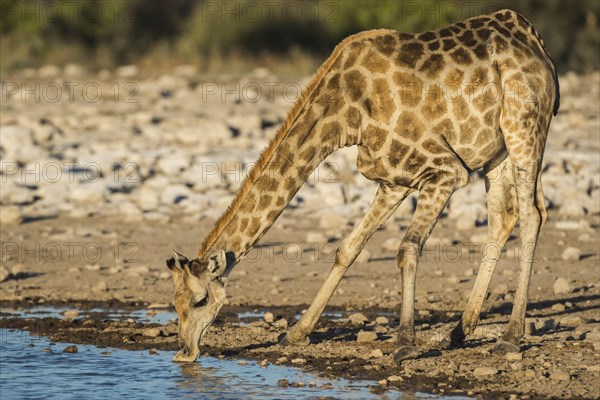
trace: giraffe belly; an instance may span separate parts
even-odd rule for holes
[[[500,132],[494,134],[492,130],[488,130],[482,132],[478,137],[477,143],[466,145],[459,143],[449,143],[454,152],[459,156],[462,161],[470,170],[474,171],[480,169],[492,160],[496,156],[506,149],[504,140]]]

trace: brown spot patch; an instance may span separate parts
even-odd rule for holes
[[[320,136],[322,143],[328,143],[330,144],[336,142],[336,139],[338,139],[341,131],[341,127],[338,121],[333,121],[329,122],[323,126]]]
[[[487,45],[485,44],[481,44],[477,46],[473,49],[473,50],[476,56],[479,60],[484,60],[488,59],[488,52]]]
[[[420,40],[428,42],[433,40],[437,38],[436,34],[433,32],[426,32],[421,34],[416,37]]]
[[[416,42],[409,42],[402,45],[398,55],[397,62],[400,66],[403,66],[411,68],[415,68],[417,62],[422,56],[424,52],[423,44]]]
[[[306,162],[313,160],[316,156],[317,150],[315,146],[310,146],[299,154],[300,159]]]
[[[498,118],[499,114],[496,109],[493,109],[489,111],[484,115],[484,124],[488,125],[489,126],[496,126],[498,122]]]
[[[404,105],[413,107],[419,104],[422,97],[423,81],[414,74],[412,73],[396,72],[393,76],[393,80],[400,92],[400,102]]]
[[[465,32],[458,36],[458,40],[468,47],[471,47],[478,43],[477,42],[477,41],[472,30],[466,30]]]
[[[447,141],[451,142],[455,140],[455,134],[454,126],[450,118],[446,118],[439,123],[433,127],[433,132],[441,136],[447,140]]]
[[[350,106],[346,112],[345,117],[347,121],[349,127],[357,129],[360,125],[362,120],[362,116],[360,112],[356,107]]]
[[[370,109],[370,115],[376,120],[389,123],[392,114],[395,109],[391,92],[388,84],[385,79],[373,79],[371,95],[366,102],[366,107]]]
[[[423,148],[432,154],[440,154],[446,151],[446,149],[438,142],[432,139],[426,139],[422,144]]]
[[[432,79],[436,78],[443,68],[444,68],[445,64],[444,58],[442,54],[432,54],[423,64],[419,70],[420,71],[425,73],[428,78]]]
[[[440,43],[439,41],[435,41],[428,44],[428,49],[432,51],[434,51],[440,48]]]
[[[377,151],[382,147],[386,140],[387,135],[387,131],[372,124],[369,124],[363,133],[363,143],[365,147],[372,151]]]
[[[413,149],[413,150],[408,157],[403,166],[403,169],[410,174],[414,175],[417,171],[424,166],[428,158],[417,150],[417,149]]]
[[[271,191],[275,191],[277,189],[278,185],[278,180],[269,176],[263,175],[256,180],[255,184],[256,188],[263,192]]]
[[[444,38],[445,37],[449,37],[453,35],[453,31],[448,28],[444,28],[439,31],[440,35],[440,37]]]
[[[340,81],[340,72],[336,73],[328,80],[327,84],[327,88],[332,89],[339,89]]]
[[[265,210],[271,203],[273,199],[273,197],[272,196],[267,194],[263,194],[260,198],[258,206],[260,210]]]
[[[237,230],[238,224],[236,221],[237,220],[233,220],[229,222],[224,230],[225,233],[230,236],[234,234]]]
[[[447,108],[446,103],[446,99],[442,90],[439,85],[435,84],[430,88],[428,89],[422,109],[422,113],[427,120],[434,120],[438,118],[446,112]]]
[[[387,56],[391,55],[395,51],[397,47],[397,42],[393,35],[383,35],[377,37],[373,39],[373,43],[378,51]]]
[[[490,88],[486,88],[483,93],[478,96],[473,100],[473,104],[478,111],[482,112],[486,110],[492,106],[497,102],[496,96]]]
[[[463,65],[470,65],[472,62],[472,58],[468,51],[465,48],[461,47],[456,50],[450,54],[453,60],[457,63]]]
[[[475,135],[480,128],[481,124],[479,118],[475,116],[471,116],[468,120],[460,124],[459,130],[460,144],[470,144],[473,142]]]
[[[276,202],[276,206],[280,207],[284,205],[285,199],[283,196],[278,196]]]
[[[485,85],[489,82],[488,77],[488,72],[486,68],[480,67],[476,67],[471,76],[470,81],[476,88],[477,89]]]
[[[376,72],[385,73],[390,67],[390,63],[384,58],[379,55],[374,50],[369,50],[369,52],[363,57],[362,61],[362,65],[368,70],[372,72]]]
[[[457,42],[452,39],[444,39],[443,42],[443,51],[448,51],[452,49],[457,46]]]
[[[519,41],[523,43],[523,44],[527,46],[531,43],[529,43],[529,39],[525,33],[519,30],[520,31],[518,31],[514,33],[514,37]]]
[[[396,125],[395,132],[400,136],[404,138],[409,139],[414,142],[417,142],[425,131],[425,126],[417,116],[414,112],[404,111],[399,115]]]
[[[397,167],[405,156],[409,153],[410,147],[404,144],[398,140],[394,139],[391,143],[390,148],[388,152],[388,158],[389,162],[392,167]]]
[[[444,83],[449,90],[456,92],[461,88],[463,82],[464,76],[464,72],[459,69],[452,69],[446,76]]]
[[[485,20],[480,18],[475,18],[477,19],[472,19],[470,22],[470,27],[476,29],[483,26],[485,22]]]
[[[477,30],[477,35],[481,40],[485,40],[484,41],[488,39],[491,33],[490,29],[484,28],[483,29]]]
[[[346,86],[347,91],[351,100],[356,101],[362,96],[366,89],[366,81],[364,76],[359,72],[355,70],[349,72],[344,75],[344,82]]]
[[[464,98],[462,96],[453,98],[452,109],[454,114],[459,121],[463,120],[469,116],[469,108],[467,103]]]

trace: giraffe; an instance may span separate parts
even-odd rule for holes
[[[308,345],[308,337],[344,274],[377,228],[384,224],[408,195],[418,190],[417,207],[398,250],[397,260],[402,282],[401,309],[395,359],[397,363],[420,355],[415,343],[414,302],[417,265],[425,243],[454,191],[468,183],[470,172],[484,169],[489,221],[486,251],[462,318],[449,337],[449,346],[460,346],[475,327],[499,254],[514,226],[520,221],[520,271],[512,313],[505,333],[498,342],[499,351],[519,351],[519,341],[523,334],[529,282],[537,239],[547,217],[540,179],[542,158],[549,125],[559,106],[559,88],[556,70],[539,34],[525,18],[510,9],[468,19],[437,30],[413,34],[384,29],[365,31],[344,39],[321,65],[239,189],[237,195],[206,238],[197,257],[191,260],[177,252],[167,263],[175,283],[174,303],[179,319],[180,350],[173,360],[187,362],[197,360],[201,339],[224,303],[226,280],[234,267],[269,229],[311,173],[331,153],[345,146],[358,146],[357,169],[367,178],[380,184],[367,214],[340,244],[331,271],[304,316],[288,330],[281,345]]]

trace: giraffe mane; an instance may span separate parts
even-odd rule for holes
[[[234,199],[227,209],[220,217],[211,231],[207,236],[199,252],[199,257],[203,257],[212,246],[232,217],[237,211],[250,189],[267,165],[275,153],[279,145],[287,135],[291,126],[296,120],[311,94],[314,92],[317,87],[343,50],[352,42],[358,39],[384,32],[389,30],[379,29],[364,31],[348,37],[339,43],[327,59],[322,63],[303,90],[283,123],[277,130],[275,135],[271,140],[269,144],[262,152],[259,158],[241,185],[239,190]]]

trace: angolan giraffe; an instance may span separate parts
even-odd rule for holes
[[[493,271],[503,246],[518,220],[520,224],[520,273],[511,317],[500,343],[504,350],[516,350],[523,334],[529,281],[538,235],[547,217],[540,180],[540,168],[549,125],[559,106],[557,74],[540,36],[526,19],[511,10],[502,10],[493,14],[472,18],[441,29],[418,34],[401,33],[393,30],[375,30],[358,33],[342,41],[317,71],[275,136],[243,183],[236,197],[205,240],[197,258],[190,260],[179,254],[167,261],[176,285],[174,302],[179,318],[180,349],[174,361],[193,361],[199,356],[199,342],[223,304],[225,297],[224,287],[229,273],[271,226],[312,172],[329,154],[345,146],[359,146],[357,167],[364,176],[380,184],[372,205],[353,231],[340,243],[332,269],[308,310],[281,342],[288,344],[309,344],[308,337],[344,274],[377,228],[384,223],[411,192],[419,191],[416,211],[401,243],[397,258],[402,277],[402,305],[395,360],[399,362],[419,355],[415,342],[414,317],[415,279],[418,261],[425,242],[454,191],[467,184],[470,172],[483,168],[486,177],[489,229],[486,251],[464,314],[451,336],[453,345],[459,345],[475,328]]]

